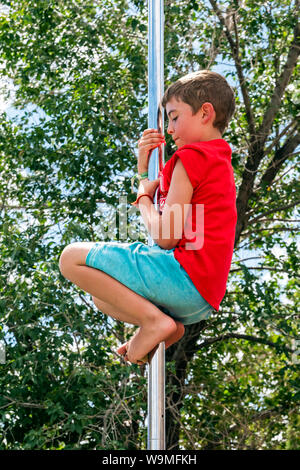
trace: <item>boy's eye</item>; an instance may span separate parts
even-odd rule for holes
[[[173,121],[176,121],[178,119],[178,115],[177,117],[173,118]]]

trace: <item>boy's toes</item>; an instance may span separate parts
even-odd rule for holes
[[[128,347],[128,343],[125,343],[117,349],[117,353],[121,355],[123,360],[126,362],[129,362],[128,353],[127,355]]]
[[[147,355],[143,358],[139,360],[138,360],[130,355],[131,356],[128,356],[128,352],[129,342],[126,342],[117,349],[117,353],[122,356],[122,357],[126,362],[130,362],[134,364],[142,365],[148,362],[148,358]]]
[[[127,360],[133,364],[144,365],[148,363],[149,361],[149,354],[146,354],[143,358],[139,358],[135,357],[136,356],[129,352],[125,357],[127,357]]]
[[[128,348],[128,343],[126,342],[117,349],[117,353],[123,356],[125,356],[126,353]]]

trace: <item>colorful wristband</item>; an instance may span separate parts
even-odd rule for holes
[[[134,181],[137,180],[140,182],[142,180],[148,178],[148,172],[148,171],[141,174],[135,174],[131,179],[131,193],[135,192],[133,191]]]
[[[138,203],[141,197],[146,196],[150,198],[153,204],[153,201],[154,203],[152,196],[150,194],[146,193],[142,194],[139,196],[138,197],[132,204],[131,202],[131,205],[138,206]]]

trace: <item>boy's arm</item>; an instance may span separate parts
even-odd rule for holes
[[[182,237],[189,206],[184,209],[184,206],[191,203],[193,192],[193,188],[185,169],[179,157],[173,171],[170,186],[165,204],[161,216],[156,210],[150,199],[146,197],[141,198],[139,202],[140,211],[148,231],[153,240],[163,249],[171,249],[175,247]]]

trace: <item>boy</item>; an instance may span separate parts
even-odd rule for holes
[[[60,270],[63,275],[91,295],[97,308],[114,318],[140,327],[128,343],[119,347],[118,352],[132,363],[140,363],[160,342],[165,341],[166,349],[184,335],[184,325],[198,322],[209,317],[212,310],[217,310],[224,295],[233,252],[237,215],[235,202],[236,195],[231,158],[231,148],[221,137],[235,109],[233,91],[223,77],[206,69],[185,76],[169,87],[161,101],[169,118],[168,131],[178,149],[166,164],[157,180],[141,179],[136,201],[148,231],[155,243],[152,247],[140,242],[128,243],[109,242],[91,243],[73,243],[65,248],[60,258]],[[147,129],[139,141],[138,172],[140,176],[148,171],[149,151],[165,143],[164,136],[153,129]],[[153,197],[158,184],[160,196],[160,213],[153,206]]]

